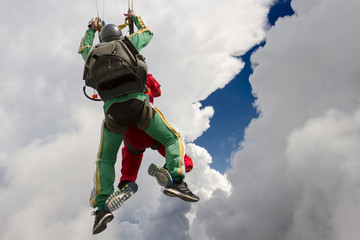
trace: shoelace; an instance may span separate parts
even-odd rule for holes
[[[179,182],[177,187],[181,190],[187,193],[192,193],[188,188],[186,183],[182,181],[180,182]]]

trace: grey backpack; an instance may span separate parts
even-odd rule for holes
[[[147,66],[145,62],[145,58],[139,53],[127,37],[122,36],[119,40],[101,43],[93,47],[89,53],[85,62],[83,77],[86,85],[97,90],[102,100],[105,101],[115,97],[135,92],[145,92],[146,88],[145,84],[147,79]]]

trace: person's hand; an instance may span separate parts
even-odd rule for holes
[[[92,18],[91,22],[92,20],[92,27],[95,31],[95,33],[98,29],[98,18],[96,17],[97,18]]]
[[[92,29],[96,32],[98,29],[98,18],[96,17],[97,18],[92,18],[89,22],[88,27]]]
[[[123,15],[129,18],[132,18],[133,15],[135,15],[134,9],[133,11],[132,9],[129,13],[126,13]]]

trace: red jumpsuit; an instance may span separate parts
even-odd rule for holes
[[[122,149],[122,165],[120,182],[126,180],[131,182],[135,182],[137,178],[138,173],[143,157],[143,153],[147,148],[151,148],[158,151],[165,158],[165,147],[151,137],[143,131],[139,129],[135,126],[129,126],[127,131],[124,137],[124,146]],[[160,85],[151,74],[148,74],[146,85],[149,90],[150,102],[153,103],[153,98],[158,97],[161,95]],[[189,172],[193,169],[193,164],[192,160],[186,153],[184,157],[185,171]]]

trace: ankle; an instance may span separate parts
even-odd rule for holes
[[[120,181],[120,183],[118,185],[118,189],[122,189],[125,185],[129,183],[131,181],[125,180],[124,180]]]

